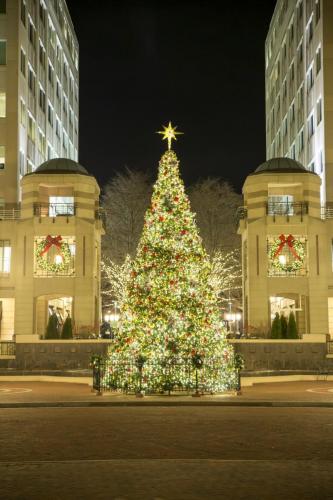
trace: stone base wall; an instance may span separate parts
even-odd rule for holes
[[[265,371],[269,370],[276,371],[282,370],[311,371],[316,371],[333,370],[333,359],[327,356],[327,346],[326,342],[303,342],[302,340],[290,341],[274,341],[270,340],[253,342],[244,340],[245,341],[232,342],[236,351],[243,356],[245,363],[244,369],[248,371]]]
[[[311,342],[302,340],[273,341],[269,340],[231,340],[236,352],[242,355],[245,361],[245,371],[277,371],[281,370],[296,371],[318,371],[333,370],[333,355],[327,355],[327,346],[326,341]],[[0,368],[14,368],[20,370],[68,370],[87,369],[93,354],[106,355],[110,341],[104,340],[94,340],[44,341],[40,340],[23,342],[21,340],[16,343],[16,354],[15,359],[0,359]]]
[[[93,354],[106,355],[108,343],[101,341],[94,342],[84,341],[41,341],[34,343],[16,343],[16,357],[15,368],[22,370],[60,370],[83,369],[89,368],[90,360]]]

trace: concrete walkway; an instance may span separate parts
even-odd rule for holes
[[[227,394],[223,395],[203,396],[199,398],[183,395],[161,396],[146,396],[142,398],[137,398],[132,395],[125,395],[117,393],[105,393],[101,396],[96,395],[87,384],[48,382],[32,382],[18,381],[12,382],[0,381],[0,408],[29,407],[71,407],[112,406],[243,406],[274,407],[333,407],[333,381],[266,383],[243,388],[241,395]]]

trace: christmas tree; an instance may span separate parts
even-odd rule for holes
[[[132,267],[122,311],[120,326],[115,347],[110,354],[114,367],[121,361],[135,359],[137,367],[144,372],[143,380],[147,387],[167,389],[186,383],[183,363],[179,360],[188,360],[197,368],[206,367],[201,372],[200,378],[206,377],[205,385],[213,391],[226,389],[235,379],[234,352],[225,339],[216,295],[209,283],[211,269],[208,257],[203,247],[183,184],[179,174],[179,164],[176,154],[171,150],[168,136],[169,148],[160,159],[158,177],[154,186],[150,209],[146,212],[143,231]],[[172,365],[172,378],[166,367]],[[175,129],[170,128],[174,139]],[[215,368],[208,369],[214,363]],[[178,374],[176,367],[178,362],[179,366]]]

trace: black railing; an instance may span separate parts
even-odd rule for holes
[[[0,341],[0,356],[15,356],[16,352],[16,343],[12,341]]]
[[[34,203],[34,216],[44,217],[75,216],[76,214],[77,205],[74,203]]]
[[[274,215],[289,216],[293,216],[298,215],[302,216],[308,214],[308,202],[268,202],[266,205],[266,214],[276,216]]]
[[[195,366],[192,359],[172,358],[141,362],[137,360],[122,362],[115,362],[109,358],[104,358],[96,356],[93,363],[93,389],[99,393],[111,391],[120,391],[127,394],[163,394],[180,393],[200,395],[231,390],[240,391],[240,380],[239,371],[234,371],[234,377],[230,377],[230,371],[226,374],[224,367],[220,359],[205,359],[201,366]]]
[[[247,218],[247,207],[241,206],[239,207],[238,207],[236,212],[236,216],[238,220],[243,220]]]
[[[329,354],[333,354],[333,341],[328,341],[327,344],[327,353]]]

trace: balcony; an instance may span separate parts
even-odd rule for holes
[[[14,207],[6,207],[6,204],[4,207],[0,207],[0,221],[5,220],[16,220],[20,218],[20,209],[18,205]]]
[[[34,215],[41,217],[50,217],[54,218],[56,217],[63,216],[67,217],[76,215],[77,204],[73,203],[34,203]]]
[[[275,216],[285,216],[288,218],[291,216],[300,216],[302,221],[303,215],[308,215],[308,202],[270,202],[266,203],[266,215],[273,216],[275,222]]]

